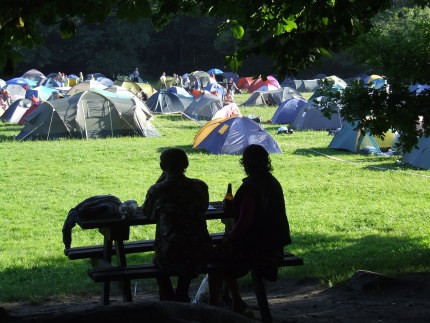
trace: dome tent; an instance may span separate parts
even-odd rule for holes
[[[251,144],[257,144],[262,146],[270,153],[282,153],[277,143],[266,130],[261,127],[258,123],[246,117],[233,116],[229,118],[215,119],[205,124],[196,135],[194,139],[193,148],[201,148],[213,154],[224,154],[237,155],[241,154],[246,147]]]
[[[286,124],[293,123],[298,113],[303,106],[307,104],[307,100],[300,98],[290,98],[280,104],[278,108],[275,112],[271,120],[272,124]]]
[[[191,96],[184,96],[170,92],[167,90],[160,90],[154,94],[148,99],[146,103],[149,109],[154,113],[165,114],[180,113],[184,112],[187,107],[193,102],[194,98]]]
[[[90,91],[80,92],[72,96],[51,101],[44,102],[36,109],[25,117],[26,125],[17,136],[17,140],[38,139],[42,139],[46,140],[64,138],[96,138],[128,136],[156,137],[160,135],[147,118],[147,113],[136,105],[135,101],[131,98],[115,96],[110,92],[98,90]]]
[[[185,109],[184,114],[190,118],[196,120],[211,120],[217,111],[219,111],[223,106],[219,96],[208,93],[206,93],[196,99]]]
[[[425,136],[421,137],[420,136],[417,146],[408,153],[404,154],[402,162],[418,168],[426,169],[430,169],[430,137],[423,137]]]
[[[363,131],[354,128],[357,126],[353,123],[344,123],[340,130],[336,132],[336,133],[327,148],[345,150],[350,151],[355,153],[372,152],[378,154],[382,154],[381,149],[386,149],[392,147],[395,141],[395,134],[390,131],[385,133],[383,140],[381,137],[374,136],[368,131]]]

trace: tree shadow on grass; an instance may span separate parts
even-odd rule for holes
[[[309,157],[311,156],[315,157],[319,156],[333,159],[334,160],[350,163],[358,165],[362,163],[366,163],[365,165],[363,164],[362,168],[376,171],[399,170],[397,169],[407,170],[407,169],[411,170],[412,169],[409,165],[401,164],[399,161],[401,157],[397,155],[395,156],[386,156],[368,155],[356,153],[344,150],[333,149],[327,148],[309,148],[307,149],[298,149],[294,151],[294,155],[301,155]],[[374,165],[370,165],[367,163],[374,163]],[[354,159],[349,158],[353,155]]]
[[[199,148],[193,148],[193,147],[192,143],[191,145],[178,145],[166,146],[158,147],[157,150],[160,153],[165,150],[173,147],[183,149],[186,153],[188,155],[201,155],[199,154],[206,155],[215,155],[203,149]],[[228,156],[240,156],[238,155],[225,155]]]
[[[304,259],[304,266],[293,267],[280,270],[280,278],[285,276],[289,279],[302,279],[315,278],[326,282],[341,283],[345,281],[356,271],[360,269],[389,274],[417,271],[430,271],[430,249],[419,237],[399,237],[372,235],[356,238],[349,237],[344,234],[336,234],[326,235],[295,233],[293,237],[293,244],[285,249]],[[100,292],[102,285],[91,281],[85,272],[92,267],[87,259],[71,261],[59,251],[59,255],[51,258],[36,259],[32,268],[23,268],[18,265],[12,268],[7,268],[0,271],[0,282],[2,287],[1,302],[24,301],[40,302],[49,298],[59,298],[67,296],[87,294],[96,295]],[[129,264],[136,263],[147,263],[152,261],[152,254],[127,256]],[[150,284],[154,284],[153,279]]]

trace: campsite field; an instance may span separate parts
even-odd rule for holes
[[[0,123],[0,213],[0,302],[9,302],[22,300],[39,301],[51,296],[59,297],[88,293],[97,294],[100,288],[87,277],[86,272],[90,265],[88,260],[69,261],[63,254],[62,227],[69,210],[88,197],[101,194],[112,194],[123,200],[133,199],[141,204],[149,187],[160,174],[158,156],[164,148],[172,146],[185,148],[191,163],[186,175],[203,179],[210,186],[210,200],[221,200],[229,182],[237,189],[244,175],[239,163],[239,156],[209,154],[192,148],[193,139],[201,125],[176,115],[155,116],[153,123],[163,136],[159,138],[120,138],[89,140],[69,140],[16,142],[12,137],[20,131],[21,126]],[[264,128],[278,141],[283,153],[271,156],[275,175],[283,185],[292,234],[293,244],[287,249],[305,259],[305,266],[286,269],[281,274],[297,278],[317,278],[326,283],[333,284],[344,281],[360,268],[387,274],[430,271],[430,194],[428,189],[430,182],[430,171],[409,168],[398,163],[398,157],[382,157],[330,150],[326,148],[332,138],[327,132],[297,131],[290,135],[275,133],[279,126],[266,123],[277,108],[241,108],[243,115],[262,116]],[[102,243],[102,236],[95,230],[84,230],[74,227],[72,246]],[[153,238],[154,227],[132,228],[132,239]],[[222,231],[222,225],[216,220],[208,224],[211,232]],[[134,255],[131,261],[142,262],[142,256]],[[244,102],[246,95],[241,94],[237,100]]]

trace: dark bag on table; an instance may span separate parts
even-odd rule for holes
[[[122,203],[120,199],[112,195],[99,195],[88,198],[81,202],[69,211],[66,219],[64,223],[62,231],[63,235],[63,242],[66,249],[70,248],[72,239],[71,235],[73,227],[74,227],[80,218],[93,218],[108,217],[119,216],[118,208]]]

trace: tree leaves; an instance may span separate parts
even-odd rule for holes
[[[234,21],[231,21],[231,31],[234,38],[240,40],[244,35],[244,29],[236,20],[232,20]]]
[[[66,39],[70,38],[74,36],[76,31],[76,27],[73,21],[72,21],[68,19],[66,20],[61,22],[60,25],[60,30],[62,38]]]

